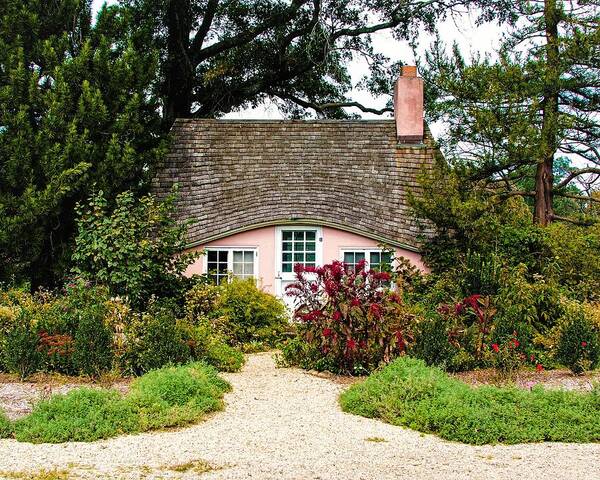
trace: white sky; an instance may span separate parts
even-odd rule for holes
[[[501,29],[497,25],[487,24],[479,27],[475,25],[474,18],[468,15],[463,15],[454,19],[448,19],[439,26],[441,38],[450,46],[456,41],[465,55],[468,56],[468,52],[492,53],[501,36]],[[409,64],[415,61],[412,51],[407,42],[400,42],[394,39],[389,32],[379,32],[373,36],[375,50],[387,56],[393,61],[402,61]],[[258,107],[228,114],[225,118],[266,119],[275,119],[284,118],[275,106],[267,104]],[[378,108],[385,106],[387,98],[374,98],[368,92],[353,90],[351,94],[351,98],[367,106]],[[357,60],[352,62],[349,68],[353,83],[357,82],[368,72],[367,63],[363,60]],[[424,34],[420,40],[420,46],[418,54],[422,55],[431,42],[432,38]],[[93,9],[97,11],[105,0],[93,0]],[[380,118],[375,114],[362,113],[363,118]],[[438,132],[438,126],[432,125],[434,135]],[[116,0],[107,0],[109,4]]]

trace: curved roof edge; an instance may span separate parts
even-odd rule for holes
[[[257,223],[234,229],[218,234],[214,235],[186,244],[186,249],[192,248],[236,234],[265,227],[283,225],[314,226],[323,226],[333,228],[366,237],[378,241],[383,244],[417,253],[422,253],[418,247],[395,241],[385,237],[356,228],[330,221],[301,218],[296,218],[292,219],[283,219]]]

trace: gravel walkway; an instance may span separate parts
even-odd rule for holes
[[[276,369],[270,354],[249,355],[247,365],[241,373],[225,375],[235,389],[226,396],[227,408],[195,426],[179,430],[120,437],[93,443],[74,443],[59,445],[31,445],[9,440],[0,441],[0,478],[9,478],[7,472],[32,472],[55,469],[68,471],[70,478],[97,478],[134,479],[149,478],[256,479],[448,479],[527,479],[546,478],[571,480],[600,479],[600,444],[541,444],[476,447],[443,441],[433,436],[342,413],[336,399],[344,386],[329,379],[311,375],[296,369]]]

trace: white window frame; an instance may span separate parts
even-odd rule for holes
[[[365,253],[365,259],[367,262],[367,269],[370,269],[370,253],[379,253],[383,255],[384,249],[376,247],[340,247],[339,261],[344,262],[344,257],[345,253],[351,253],[358,252]],[[395,259],[395,250],[392,254],[392,258],[391,267],[393,268],[396,262]]]
[[[276,278],[281,280],[288,281],[296,279],[294,271],[290,272],[283,272],[282,248],[283,236],[283,232],[288,231],[315,231],[315,266],[322,266],[323,262],[323,234],[322,227],[307,225],[290,225],[288,226],[280,226],[276,227],[275,260],[275,266]],[[292,258],[292,265],[296,264]]]
[[[237,276],[233,274],[233,252],[253,252],[253,273],[252,277],[246,277],[256,279],[260,278],[258,268],[259,268],[258,255],[258,247],[252,247],[244,246],[240,247],[236,246],[210,246],[203,249],[206,253],[203,268],[203,274],[209,274],[208,267],[208,251],[228,251],[227,260],[227,272],[233,276]]]

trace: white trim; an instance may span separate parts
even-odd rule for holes
[[[203,251],[207,252],[212,251],[228,251],[227,270],[229,272],[233,272],[233,252],[253,252],[253,273],[252,277],[257,280],[260,278],[259,273],[258,247],[254,246],[229,246],[231,245],[223,246],[214,245],[212,246],[204,247]],[[203,273],[208,275],[208,255],[206,255],[203,264]]]

